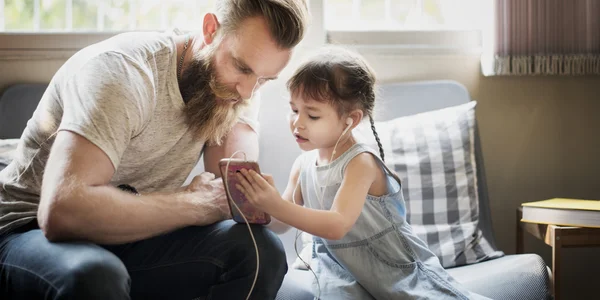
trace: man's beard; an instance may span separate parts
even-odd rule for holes
[[[187,125],[195,132],[195,138],[206,141],[210,145],[220,145],[223,139],[230,131],[235,124],[241,111],[247,106],[249,101],[242,99],[238,93],[222,83],[217,78],[214,66],[212,51],[203,51],[192,59],[182,76],[180,87],[181,93],[186,106],[185,109],[185,117]],[[238,100],[234,104],[232,100]]]

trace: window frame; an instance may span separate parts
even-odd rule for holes
[[[80,50],[87,46],[102,41],[121,32],[63,32],[59,33],[55,32],[41,33],[37,32],[33,33],[3,32],[0,35],[0,60],[44,59],[63,59],[68,58]]]
[[[327,43],[351,47],[362,52],[366,52],[375,54],[436,55],[467,54],[481,54],[482,40],[481,31],[477,30],[425,30],[387,31],[381,30],[379,31],[327,31]]]
[[[434,55],[471,54],[478,55],[482,53],[483,38],[481,30],[471,29],[449,29],[417,30],[328,30],[323,26],[326,37],[326,43],[351,47],[363,53],[371,54],[396,55]],[[325,0],[311,0],[318,10],[320,10],[321,22],[324,22],[325,9]]]
[[[346,46],[367,54],[416,55],[481,54],[482,42],[482,35],[480,30],[387,30],[353,31],[327,30],[325,26],[325,0],[309,0],[308,4],[311,15],[311,22],[308,32],[298,48],[305,49],[313,48],[328,44],[333,44]],[[65,59],[71,56],[79,50],[91,44],[99,42],[125,31],[114,31],[110,32],[0,32],[0,60],[39,59]]]

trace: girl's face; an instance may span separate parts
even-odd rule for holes
[[[302,150],[307,151],[318,149],[332,149],[342,133],[348,125],[343,121],[347,118],[341,118],[336,110],[331,104],[310,99],[307,99],[302,96],[297,95],[293,95],[290,102],[291,111],[289,120],[291,131],[299,146]]]

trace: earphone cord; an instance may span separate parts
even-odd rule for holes
[[[258,246],[249,223],[246,217],[241,210],[234,201],[229,201],[234,205],[237,210],[242,216],[246,224],[255,248],[256,254],[256,270],[254,279],[247,296],[246,299],[247,300],[249,299],[251,295],[257,280],[259,272],[259,268],[260,262]],[[223,180],[224,186],[228,196],[228,199],[232,199],[229,188],[227,177],[228,179],[230,159],[227,163],[225,171],[223,175],[224,176]],[[231,159],[238,153],[244,153],[244,159],[246,159],[246,155],[244,151],[238,150],[231,155],[230,158]]]
[[[300,231],[296,227],[296,232],[294,242],[294,248],[296,255],[304,264],[307,269],[310,270],[315,278],[318,288],[318,295],[316,299],[320,299],[321,290],[320,285],[320,281],[319,283],[318,277],[314,271],[311,267],[310,264],[305,261],[299,254],[297,246],[297,242],[298,238],[300,235]],[[297,204],[295,198],[295,194],[297,189],[300,178],[300,176],[299,176],[294,189],[293,192],[293,196],[292,194],[294,204],[298,205]]]
[[[294,241],[294,249],[297,257],[303,262],[307,269],[311,271],[317,283],[318,289],[318,295],[316,299],[320,299],[321,290],[320,283],[316,274],[309,264],[299,255],[297,247],[297,240],[300,235],[299,229],[296,228],[296,233]],[[352,124],[351,122],[342,133],[336,142],[329,162],[331,163],[336,152],[336,149],[341,139],[346,133]],[[297,204],[295,195],[299,184],[301,171],[300,170],[293,192],[292,199],[295,204]],[[324,209],[323,200],[324,195],[327,185],[325,185],[322,191],[321,196],[318,200],[322,210]],[[327,178],[328,182],[330,178],[329,170],[327,170]]]
[[[242,211],[234,201],[230,201],[242,216],[246,224],[255,248],[256,256],[256,270],[254,279],[247,296],[245,300],[249,299],[255,286],[259,274],[260,258],[259,253],[258,246],[249,223],[246,217]],[[244,156],[244,160],[246,160],[246,152],[239,150],[235,152],[229,157],[230,159],[227,163],[225,171],[223,175],[224,177],[223,179],[224,187],[227,193],[228,199],[232,199],[227,179],[229,174],[229,167],[231,159],[238,153],[242,153]],[[252,99],[256,91],[259,86],[259,77],[256,82],[253,88],[250,99]]]
[[[329,162],[330,164],[333,160],[334,156],[335,156],[337,147],[341,139],[347,132],[350,128],[352,124],[353,123],[349,123],[346,128],[339,137],[336,142],[333,149]],[[318,200],[320,204],[322,210],[324,209],[323,200],[324,195],[329,181],[331,176],[330,175],[330,169],[327,169],[327,175],[326,177],[327,179],[321,193],[321,197]]]

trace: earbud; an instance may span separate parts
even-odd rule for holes
[[[342,133],[340,137],[340,138],[345,135],[352,125],[353,123],[353,119],[351,118],[347,118],[346,122],[347,126]]]
[[[346,122],[347,126],[342,134],[343,135],[349,130],[353,123],[353,119],[351,118],[347,118]]]

